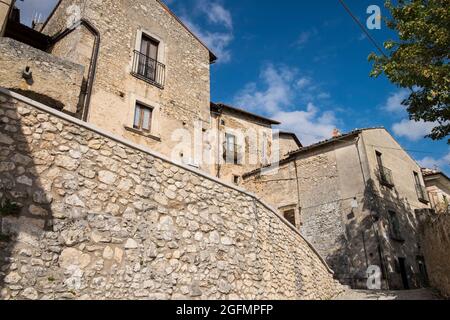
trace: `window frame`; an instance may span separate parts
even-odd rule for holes
[[[154,108],[143,103],[139,101],[136,101],[135,106],[134,112],[133,129],[141,131],[147,133],[151,133],[152,131],[153,122]],[[149,128],[145,129],[143,125],[144,123],[145,111],[146,109],[150,111],[150,116],[148,120]],[[137,128],[136,126],[136,118],[138,110],[139,107],[140,109],[139,124]]]

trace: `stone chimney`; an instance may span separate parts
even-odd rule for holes
[[[332,136],[333,138],[337,138],[341,136],[342,135],[340,131],[338,130],[340,129],[335,128],[333,131]]]

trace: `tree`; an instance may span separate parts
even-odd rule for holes
[[[398,34],[398,39],[385,42],[384,46],[387,51],[387,55],[377,55],[373,53],[368,57],[373,63],[372,77],[377,77],[384,73],[392,83],[404,88],[408,88],[412,91],[409,96],[403,103],[407,108],[411,120],[431,122],[435,122],[436,126],[428,137],[437,140],[443,139],[450,135],[450,105],[449,101],[450,77],[449,57],[450,53],[450,0],[398,0],[396,5],[387,0],[385,5],[391,13],[391,18],[386,20],[387,26]]]

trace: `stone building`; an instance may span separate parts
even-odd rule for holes
[[[0,192],[2,211],[7,199],[16,206],[0,217],[0,299],[253,299],[329,299],[342,291],[342,286],[334,280],[332,271],[314,247],[276,211],[255,196],[236,186],[240,174],[270,162],[276,156],[270,151],[275,143],[273,126],[278,122],[225,105],[210,103],[210,65],[217,58],[160,0],[118,1],[61,0],[44,25],[30,28],[20,24],[20,14],[14,6],[14,1],[1,2],[0,21],[4,37],[0,38]],[[209,153],[232,161],[220,167],[203,162],[197,163],[195,139],[199,134],[201,142],[210,141],[199,153]],[[255,163],[239,163],[238,134],[243,130],[256,133],[244,138],[242,153],[255,152]],[[293,150],[291,135],[283,150]],[[217,125],[216,139],[208,140]]]
[[[449,205],[450,197],[450,179],[442,172],[436,170],[430,169],[423,169],[422,171],[431,206],[431,208],[435,210],[436,213],[441,214],[446,214],[450,213]]]
[[[77,101],[64,105],[64,111],[113,133],[179,160],[190,161],[182,151],[192,145],[192,141],[184,141],[179,137],[194,137],[194,128],[198,122],[200,129],[210,127],[210,64],[217,60],[214,55],[169,9],[165,4],[157,0],[123,1],[111,1],[61,0],[42,27],[41,34],[10,19],[5,35],[47,52],[52,56],[84,67],[82,81],[79,89],[69,91],[78,94]],[[22,75],[16,72],[0,80],[0,86],[15,89],[10,83],[22,81]],[[38,86],[43,82],[36,79],[35,84],[29,89],[48,96],[48,92]],[[16,66],[23,68],[28,67],[36,75],[36,66],[23,63]],[[56,84],[60,92],[68,92]],[[37,54],[35,61],[40,61],[41,54]]]
[[[0,39],[0,60],[1,72],[0,85],[52,106],[136,143],[146,146],[173,159],[234,183],[238,183],[241,175],[264,164],[262,158],[270,158],[273,144],[272,126],[280,123],[224,104],[210,103],[210,66],[217,58],[170,10],[164,3],[158,0],[134,1],[105,1],[61,0],[43,25],[32,29],[20,24],[18,14],[8,20],[5,38]],[[279,139],[284,152],[294,150],[291,136],[284,135],[285,139]],[[246,136],[240,144],[236,141],[251,131],[251,137]],[[225,159],[227,150],[235,159]],[[28,72],[30,79],[26,79],[24,69]]]
[[[273,146],[278,143],[277,137],[273,138],[274,131],[272,126],[281,124],[280,122],[257,115],[244,110],[221,103],[211,104],[211,117],[218,141],[212,145],[212,153],[218,157],[214,162],[212,171],[217,177],[234,184],[239,184],[243,174],[253,170],[269,163],[272,156],[272,150],[279,146]]]
[[[417,229],[422,210],[429,208],[429,204],[420,167],[383,127],[355,131],[291,152],[288,157],[282,160],[278,169],[259,169],[244,175],[243,186],[259,195],[266,201],[274,206],[314,244],[336,273],[336,277],[344,283],[357,287],[367,288],[367,271],[370,266],[375,265],[381,267],[383,288],[397,289],[422,287],[427,277]]]

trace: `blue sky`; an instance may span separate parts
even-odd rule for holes
[[[165,0],[169,5],[209,46],[220,59],[212,68],[211,81],[212,100],[216,102],[226,102],[275,119],[283,122],[282,129],[296,132],[305,145],[328,138],[335,127],[344,132],[357,128],[385,126],[409,153],[423,165],[430,167],[437,166],[450,174],[450,148],[445,141],[436,142],[423,137],[430,131],[432,124],[411,122],[400,103],[406,92],[389,83],[385,77],[374,79],[369,77],[371,66],[367,60],[368,55],[376,50],[337,0],[303,1],[283,0],[277,1],[258,0]],[[22,12],[23,20],[28,23],[35,12],[39,12],[45,17],[57,0],[26,0],[18,5],[28,7]],[[366,12],[369,5],[380,5],[383,15],[387,13],[382,0],[346,0],[348,5],[364,24],[368,16]],[[383,25],[382,30],[369,31],[380,45],[394,35]]]

